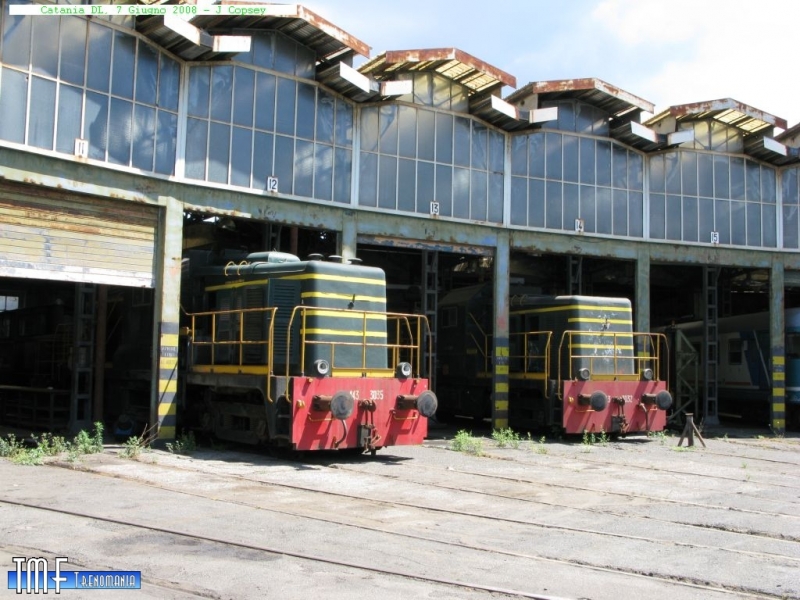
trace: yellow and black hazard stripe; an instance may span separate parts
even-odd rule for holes
[[[177,373],[179,342],[179,323],[162,323],[159,344],[158,415],[158,438],[164,440],[174,439],[176,435],[176,427],[177,409],[176,400],[178,371]]]

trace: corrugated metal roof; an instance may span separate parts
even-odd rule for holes
[[[675,118],[677,122],[693,120],[713,119],[724,123],[741,130],[747,134],[765,132],[773,127],[787,128],[785,120],[732,99],[722,99],[672,106],[647,121],[645,125],[654,125],[669,117]]]
[[[378,80],[394,79],[398,73],[432,71],[467,87],[471,94],[484,92],[489,93],[506,86],[516,87],[516,78],[509,74],[456,48],[441,48],[437,49],[426,49],[391,51],[384,52],[359,67],[360,72],[371,76]]]
[[[584,103],[595,106],[612,115],[620,117],[634,111],[641,111],[654,112],[654,104],[596,78],[557,80],[538,82],[532,82],[507,97],[506,101],[515,104],[521,103],[530,96],[539,95],[539,107],[542,100],[577,99]]]
[[[370,53],[369,46],[310,10],[298,4],[269,4],[263,15],[250,16],[210,15],[198,15],[188,20],[190,24],[211,35],[242,35],[250,31],[277,30],[314,51],[321,62],[335,62],[355,53],[368,57]],[[164,25],[164,16],[138,16],[136,20],[136,29],[167,50],[187,60],[217,60],[230,57],[231,53],[220,52],[203,45],[197,45]],[[234,0],[221,0],[213,4],[246,6],[253,3]],[[201,4],[196,0],[185,0],[181,2],[171,1],[164,4]]]

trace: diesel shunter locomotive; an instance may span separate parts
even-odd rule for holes
[[[334,257],[324,260],[318,255],[304,261],[290,254],[263,251],[223,266],[206,266],[190,257],[189,289],[184,289],[183,300],[191,306],[185,325],[187,355],[184,366],[184,383],[187,408],[204,427],[219,438],[247,443],[260,443],[297,450],[349,449],[373,452],[384,446],[421,443],[427,434],[427,419],[437,411],[437,397],[428,387],[426,357],[430,357],[428,322],[422,315],[386,313],[386,284],[383,270]]]
[[[546,296],[528,293],[512,288],[509,316],[508,397],[509,425],[518,428],[554,428],[567,433],[602,432],[618,434],[662,430],[666,424],[666,412],[673,403],[666,385],[667,357],[662,333],[634,333],[632,326],[632,309],[629,299],[585,296]],[[438,341],[437,348],[439,365],[437,388],[441,414],[458,414],[481,419],[490,415],[491,406],[493,338],[492,288],[483,285],[455,290],[440,301]]]

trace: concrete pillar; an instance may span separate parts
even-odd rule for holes
[[[357,219],[354,211],[348,211],[342,222],[342,230],[340,240],[340,249],[339,253],[346,262],[349,259],[357,257]]]
[[[635,289],[634,307],[635,313],[635,320],[634,327],[635,331],[644,333],[649,332],[651,327],[650,316],[650,307],[651,301],[650,294],[651,282],[650,278],[651,266],[649,253],[647,249],[643,249],[638,252],[636,264]]]
[[[493,364],[492,405],[492,429],[503,429],[508,427],[509,387],[509,308],[510,286],[510,241],[508,232],[497,233],[497,245],[494,258],[494,332],[492,350],[494,359]]]
[[[773,433],[784,433],[786,424],[786,404],[785,329],[784,275],[784,263],[776,258],[773,263],[770,275],[770,336],[771,358],[772,390],[770,410],[770,425]]]

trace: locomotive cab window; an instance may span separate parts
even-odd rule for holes
[[[739,339],[731,339],[728,343],[728,363],[731,365],[742,365],[742,356],[744,347],[743,340]]]
[[[457,307],[449,307],[442,310],[441,315],[441,324],[443,328],[452,328],[457,326],[458,322],[458,311]]]

